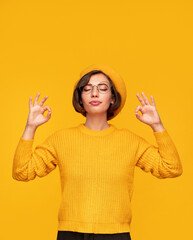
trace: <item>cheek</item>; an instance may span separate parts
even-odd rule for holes
[[[82,102],[83,101],[85,101],[86,97],[86,95],[81,95]]]
[[[82,95],[82,101],[84,104],[88,104],[89,100],[89,97],[88,97],[84,95],[83,97]]]
[[[109,103],[111,100],[111,95],[105,95],[104,97],[104,101]]]

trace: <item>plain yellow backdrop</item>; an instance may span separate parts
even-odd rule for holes
[[[123,0],[116,1],[112,0],[51,1],[39,0],[28,1],[20,0],[0,1],[0,66],[1,92],[0,96],[1,110],[1,136],[0,187],[1,191],[0,204],[0,239],[7,240],[13,239],[24,240],[56,240],[57,230],[57,217],[60,201],[60,187],[58,167],[44,178],[37,178],[29,182],[20,182],[12,179],[12,168],[13,156],[20,137],[23,133],[29,112],[29,96],[33,100],[39,91],[41,99],[48,94],[48,98],[44,105],[50,106],[52,113],[51,119],[37,129],[33,147],[42,142],[49,134],[63,127],[71,127],[85,121],[84,117],[75,111],[72,105],[72,94],[74,82],[78,80],[80,72],[89,65],[96,63],[108,64],[118,71],[125,81],[127,89],[127,98],[125,106],[119,115],[109,122],[114,124],[119,128],[128,128],[152,143],[156,144],[151,128],[138,120],[135,116],[135,109],[140,103],[135,95],[144,91],[148,98],[153,95],[161,119],[173,140],[180,155],[184,171],[181,177],[160,180],[136,167],[132,204],[133,216],[131,226],[131,234],[132,240],[170,240],[193,239],[192,227],[193,203],[192,179],[193,163],[193,126],[192,96],[193,82],[193,0],[166,0],[162,1],[144,0],[129,1]]]

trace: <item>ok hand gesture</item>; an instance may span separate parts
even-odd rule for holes
[[[47,105],[43,107],[44,102],[47,100],[48,96],[44,97],[38,104],[38,98],[39,100],[40,93],[38,93],[35,98],[34,103],[33,105],[32,102],[32,97],[30,97],[29,102],[29,113],[27,121],[27,126],[34,127],[32,128],[37,128],[39,126],[43,124],[49,120],[51,116],[51,108],[48,106]],[[48,114],[45,116],[43,115],[46,110],[48,110]]]
[[[155,102],[153,96],[151,96],[151,98],[152,106],[150,103],[144,92],[142,92],[143,99],[139,94],[136,94],[136,95],[142,106],[137,106],[136,111],[135,109],[135,114],[138,120],[139,120],[144,123],[148,125],[155,131],[163,131],[164,129],[163,125],[160,118],[156,108]],[[137,112],[141,110],[142,116]]]

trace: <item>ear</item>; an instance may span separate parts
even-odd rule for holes
[[[111,102],[111,104],[114,104],[114,95],[112,95]]]

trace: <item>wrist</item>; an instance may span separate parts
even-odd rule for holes
[[[25,129],[30,131],[34,131],[38,128],[36,126],[32,125],[30,125],[26,124]]]
[[[151,127],[154,132],[160,132],[164,130],[165,129],[162,123],[158,123],[156,124],[152,124]]]

